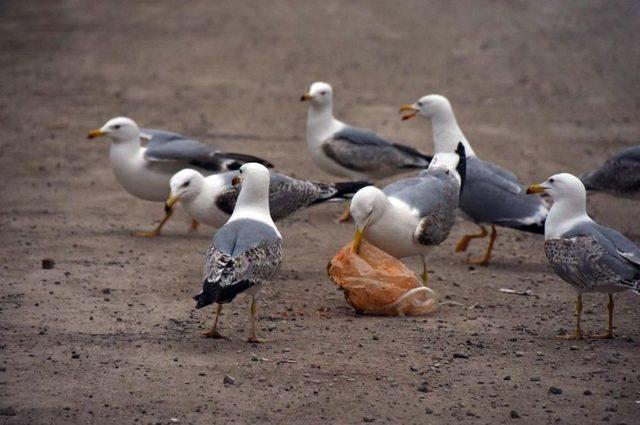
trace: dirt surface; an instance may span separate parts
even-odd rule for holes
[[[212,231],[206,228],[189,234],[186,215],[179,213],[159,239],[130,237],[133,230],[148,229],[162,214],[162,206],[133,199],[118,186],[108,164],[108,140],[86,141],[87,131],[118,115],[130,116],[144,126],[174,129],[229,150],[252,153],[272,160],[282,171],[309,178],[332,179],[313,167],[304,142],[306,107],[297,100],[310,83],[321,78],[334,84],[337,116],[428,152],[432,150],[430,127],[423,119],[400,123],[398,107],[432,91],[449,96],[465,133],[480,156],[512,169],[527,183],[538,182],[558,171],[582,172],[621,148],[637,143],[640,130],[640,7],[637,2],[426,2],[419,1],[221,2],[199,1],[154,2],[0,1],[0,174],[0,230],[3,242],[0,251],[0,424],[55,424],[184,423],[533,423],[636,423],[640,412],[640,297],[627,292],[616,296],[615,340],[562,342],[553,336],[573,327],[574,293],[551,272],[543,253],[543,238],[501,229],[492,265],[471,269],[453,249],[456,240],[475,226],[460,220],[449,240],[431,254],[432,286],[446,303],[436,315],[422,318],[357,317],[325,273],[325,264],[352,235],[352,225],[334,223],[343,206],[330,205],[304,211],[278,225],[286,241],[282,271],[259,303],[260,333],[272,343],[247,345],[248,301],[241,297],[226,309],[221,325],[231,341],[202,339],[199,334],[212,323],[213,308],[196,311],[191,296],[199,290],[203,259]],[[588,200],[592,216],[640,242],[637,202],[598,195]],[[584,328],[592,333],[606,327],[606,296],[585,296]],[[532,297],[500,293],[500,287],[533,292]],[[53,270],[40,267],[46,257],[56,261]],[[479,255],[485,243],[475,243],[470,254]],[[234,384],[223,384],[225,373],[235,378]]]

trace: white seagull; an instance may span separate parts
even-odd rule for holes
[[[434,153],[453,152],[459,142],[465,147],[467,157],[465,189],[460,200],[460,208],[466,217],[480,227],[480,233],[465,235],[456,246],[456,252],[465,251],[472,239],[485,237],[489,234],[484,225],[491,225],[490,241],[484,256],[469,263],[473,264],[486,265],[490,260],[497,233],[495,226],[507,227],[524,231],[542,234],[544,230],[544,223],[548,210],[540,198],[527,197],[521,183],[514,174],[490,162],[479,159],[459,127],[448,98],[438,95],[426,95],[416,102],[402,107],[399,112],[409,112],[401,119],[406,120],[420,115],[431,120],[433,129]]]
[[[586,210],[586,190],[579,178],[567,173],[561,173],[548,178],[544,183],[530,186],[526,192],[530,194],[544,193],[550,196],[553,202],[545,224],[545,252],[554,271],[577,291],[577,317],[575,333],[561,337],[567,339],[578,339],[582,337],[580,325],[582,309],[582,294],[592,292],[607,293],[609,297],[608,310],[608,329],[605,334],[591,336],[597,338],[613,338],[613,313],[614,305],[612,293],[629,290],[640,293],[640,248],[617,231],[601,225],[591,219]]]
[[[239,175],[238,171],[231,171],[204,176],[195,169],[184,169],[173,176],[170,181],[171,193],[165,204],[172,208],[179,201],[186,213],[194,220],[218,228],[226,223],[233,211],[241,189],[241,184],[233,184]],[[297,179],[279,173],[270,173],[269,197],[270,211],[274,222],[283,219],[303,208],[329,201],[337,201],[350,199],[356,191],[371,184],[367,182],[349,182],[323,183]]]
[[[269,207],[269,170],[258,163],[248,163],[240,167],[240,173],[243,184],[233,213],[227,223],[216,232],[206,255],[202,291],[194,297],[197,302],[196,308],[200,309],[213,303],[219,303],[213,328],[203,336],[217,338],[221,337],[217,330],[218,320],[223,304],[231,302],[238,294],[245,292],[251,296],[251,332],[247,342],[260,342],[256,335],[256,296],[262,285],[268,282],[278,270],[282,257],[282,237],[271,217]]]
[[[92,130],[88,135],[89,140],[105,136],[111,139],[110,160],[116,179],[127,192],[140,199],[155,202],[164,202],[170,194],[169,180],[176,172],[189,166],[197,167],[199,171],[205,174],[239,168],[243,163],[256,162],[272,167],[269,162],[249,155],[221,152],[209,146],[175,133],[162,130],[142,129],[130,118],[118,117],[110,120],[99,129]],[[172,214],[172,209],[166,207],[164,220],[151,232],[137,232],[138,236],[157,236],[161,228]],[[141,146],[141,138],[149,140],[145,146]]]
[[[357,252],[363,237],[375,246],[397,258],[420,256],[423,264],[422,278],[425,285],[428,280],[426,257],[431,247],[438,245],[446,239],[455,222],[456,211],[465,179],[465,155],[462,143],[456,154],[446,153],[435,154],[427,170],[423,171],[416,177],[399,180],[381,190],[372,186],[359,190],[352,199],[350,210],[356,224],[356,231],[353,248]]]
[[[333,90],[329,84],[322,82],[314,82],[308,92],[301,97],[301,101],[308,101],[310,104],[307,121],[307,143],[314,163],[322,170],[332,175],[360,180],[376,180],[416,169],[423,169],[427,167],[431,157],[423,154],[411,147],[399,144],[391,143],[372,132],[350,126],[336,119],[333,114]]]

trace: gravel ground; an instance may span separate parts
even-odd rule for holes
[[[461,220],[448,240],[431,255],[432,286],[446,303],[436,315],[417,318],[357,317],[325,273],[326,262],[351,238],[352,225],[333,222],[344,206],[332,205],[310,209],[278,224],[286,241],[283,268],[259,302],[260,331],[271,343],[247,345],[248,300],[240,298],[226,309],[221,324],[231,341],[202,339],[198,335],[211,324],[213,309],[195,310],[191,296],[199,290],[203,256],[213,231],[205,228],[190,234],[186,215],[177,213],[160,239],[130,237],[131,231],[150,228],[162,215],[162,206],[133,199],[118,186],[109,167],[107,140],[86,141],[86,132],[116,115],[130,116],[145,126],[173,129],[225,149],[251,153],[272,160],[282,172],[326,181],[332,178],[313,167],[304,142],[306,107],[297,100],[310,83],[321,78],[334,84],[337,116],[428,152],[432,150],[430,128],[423,119],[402,123],[396,113],[399,106],[433,91],[449,96],[462,127],[479,156],[514,170],[528,185],[559,171],[582,172],[621,148],[637,143],[640,129],[640,7],[638,2],[367,1],[279,2],[243,1],[54,1],[0,1],[0,167],[3,183],[0,187],[0,424],[229,423],[592,423],[633,424],[640,413],[640,297],[627,292],[616,296],[615,340],[557,341],[554,335],[573,326],[573,291],[550,271],[538,236],[501,229],[491,266],[471,269],[453,248],[458,238],[475,227]],[[640,243],[637,202],[597,194],[588,200],[592,216]],[[585,296],[584,329],[595,332],[606,327],[606,295]],[[500,293],[500,287],[533,292],[528,296]],[[53,269],[41,269],[46,257],[55,261]],[[474,244],[471,255],[480,255],[483,244]]]

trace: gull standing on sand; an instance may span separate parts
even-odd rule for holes
[[[350,126],[336,119],[333,115],[333,90],[329,84],[322,82],[314,82],[308,92],[301,97],[301,101],[308,101],[310,104],[307,121],[307,143],[314,162],[320,169],[332,175],[362,180],[377,180],[415,169],[423,169],[428,166],[431,157],[423,154],[411,147],[399,144],[391,143],[372,132]]]
[[[232,171],[205,176],[193,169],[184,169],[173,176],[170,182],[171,194],[165,203],[172,208],[177,202],[181,203],[183,208],[191,218],[199,222],[218,228],[222,226],[233,212],[242,186],[234,183],[239,175],[239,171]],[[337,201],[350,199],[356,191],[371,184],[367,182],[348,182],[324,183],[295,179],[282,174],[270,173],[269,198],[270,212],[274,222],[284,218],[303,208],[329,201]]]
[[[399,180],[381,190],[372,186],[359,190],[352,199],[350,210],[356,224],[353,248],[357,252],[363,237],[375,246],[397,258],[409,257],[419,255],[423,264],[422,278],[425,285],[428,280],[426,256],[431,247],[438,245],[446,239],[455,222],[456,212],[465,181],[466,156],[461,143],[455,153],[439,153],[434,156],[427,170],[423,171],[416,177]]]
[[[623,150],[619,152],[611,158],[604,162],[602,166],[584,174],[580,178],[588,191],[600,191],[609,193],[618,196],[638,199],[640,196],[640,144]]]
[[[434,154],[445,152],[453,152],[459,142],[463,143],[467,157],[466,186],[460,200],[460,208],[464,215],[480,227],[480,233],[465,235],[456,246],[456,252],[466,251],[471,239],[487,237],[488,233],[485,225],[491,225],[490,241],[484,256],[478,259],[470,260],[470,264],[487,265],[490,259],[497,234],[495,226],[507,227],[523,231],[542,234],[544,230],[544,223],[548,210],[540,198],[527,197],[518,178],[512,173],[492,163],[479,159],[459,127],[448,99],[439,95],[426,95],[413,104],[403,106],[399,112],[409,112],[401,119],[406,120],[418,115],[431,119],[433,130]]]
[[[269,162],[249,155],[221,152],[209,146],[175,133],[162,130],[140,129],[134,121],[125,117],[119,117],[109,120],[102,128],[93,130],[87,136],[91,139],[105,136],[111,139],[110,160],[113,171],[120,185],[130,194],[141,199],[154,202],[164,202],[170,194],[169,180],[176,172],[189,166],[197,167],[199,171],[208,174],[215,172],[237,169],[243,164],[249,162],[257,162],[272,167]],[[173,211],[171,208],[165,208],[165,217],[152,232],[137,232],[137,236],[158,236],[162,227],[171,216]],[[141,145],[140,138],[149,140],[145,146]],[[198,223],[192,222],[192,228]]]
[[[256,336],[256,296],[262,285],[268,282],[278,270],[282,256],[282,237],[271,217],[269,207],[269,170],[258,163],[248,163],[240,168],[242,187],[233,212],[228,222],[216,232],[206,256],[202,291],[193,298],[197,301],[196,309],[200,309],[213,303],[219,303],[213,328],[203,336],[217,338],[223,337],[217,331],[218,320],[223,304],[231,302],[238,294],[245,292],[251,296],[251,332],[247,342],[261,342]]]
[[[561,173],[548,178],[544,183],[530,186],[526,193],[533,194],[543,193],[551,196],[553,203],[545,224],[545,252],[554,271],[564,280],[572,285],[577,292],[577,317],[575,333],[561,337],[565,339],[580,339],[582,335],[580,325],[582,309],[582,294],[592,292],[607,293],[609,297],[608,310],[608,329],[605,334],[591,336],[595,338],[613,338],[613,315],[614,305],[612,293],[631,289],[640,294],[640,248],[617,231],[598,224],[589,217],[586,210],[586,193],[584,185],[577,177],[567,173]]]

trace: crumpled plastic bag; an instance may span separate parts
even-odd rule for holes
[[[400,261],[388,254],[363,240],[357,255],[353,250],[351,243],[343,247],[330,262],[327,267],[329,278],[344,290],[346,300],[355,309],[358,314],[369,314],[395,316],[416,316],[431,313],[438,309],[438,298],[436,293],[428,287],[423,286],[417,275]]]

